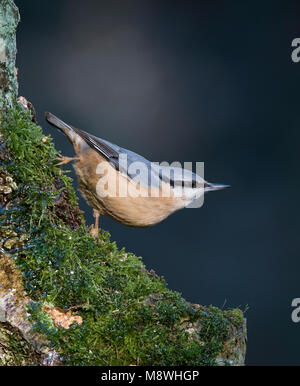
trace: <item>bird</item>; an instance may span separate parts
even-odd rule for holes
[[[46,112],[45,117],[48,122],[64,133],[73,146],[76,157],[58,156],[58,165],[63,165],[74,161],[73,166],[78,179],[79,191],[92,209],[95,222],[90,231],[93,237],[98,237],[100,215],[105,215],[126,226],[139,227],[147,227],[157,224],[178,210],[193,204],[197,199],[201,199],[204,193],[229,187],[229,185],[208,183],[199,175],[187,169],[176,166],[159,165],[132,151],[123,148],[106,140],[97,137],[66,123],[50,112]]]

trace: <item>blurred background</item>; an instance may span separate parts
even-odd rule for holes
[[[291,41],[299,35],[300,1],[229,1],[203,0],[199,1],[153,0],[16,0],[22,19],[17,33],[20,93],[34,104],[39,121],[45,132],[53,137],[57,148],[65,155],[73,156],[73,149],[65,137],[45,122],[44,111],[51,111],[73,125],[138,153],[154,161],[205,161],[205,176],[208,181],[230,184],[232,189],[207,194],[202,209],[183,209],[152,228],[136,229],[123,226],[107,218],[101,217],[101,226],[110,232],[117,244],[142,257],[146,266],[165,278],[170,288],[178,291],[191,302],[222,307],[249,307],[247,312],[248,332],[247,365],[300,365],[300,325],[291,321],[292,299],[300,296],[299,209],[300,65],[291,61]],[[81,198],[80,205],[89,224],[93,222],[92,211]]]

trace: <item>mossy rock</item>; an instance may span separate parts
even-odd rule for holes
[[[16,328],[12,328],[8,323],[0,323],[0,366],[33,366],[39,364],[39,355],[32,348],[28,342],[27,343],[20,333]]]
[[[46,137],[39,126],[33,123],[30,113],[16,105],[4,118],[1,125],[0,170],[0,183],[4,186],[0,194],[1,208],[0,215],[0,237],[2,252],[9,255],[21,274],[23,286],[31,300],[30,305],[26,310],[34,331],[42,335],[59,355],[63,364],[73,365],[194,365],[243,364],[245,353],[245,323],[242,310],[224,310],[213,307],[204,307],[190,304],[178,293],[167,288],[163,278],[146,269],[140,258],[117,247],[110,239],[108,232],[101,231],[97,240],[92,238],[82,216],[72,184],[72,180],[56,164],[55,159],[58,155],[50,137]],[[78,316],[82,323],[73,322],[65,329],[46,311],[51,309],[66,315]]]

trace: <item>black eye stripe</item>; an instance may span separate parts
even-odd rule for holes
[[[180,185],[180,181],[176,181],[176,186],[187,187],[197,188],[197,184],[196,180],[189,181],[187,180],[182,180]],[[172,179],[170,179],[169,182],[170,185],[173,189],[175,186],[175,181]],[[160,178],[162,181],[161,175]]]
[[[164,182],[168,182],[173,189],[176,186],[187,187],[194,188],[192,189],[197,188],[197,181],[196,179],[190,180],[177,180],[175,185],[175,180],[172,178],[168,179],[167,176],[163,176],[162,170],[159,171],[159,176],[160,180]],[[210,186],[206,183],[204,183],[204,187]]]

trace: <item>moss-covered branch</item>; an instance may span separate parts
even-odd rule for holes
[[[244,363],[246,331],[243,313],[238,309],[226,310],[190,304],[177,292],[169,290],[164,280],[152,271],[148,271],[140,259],[123,249],[119,250],[106,231],[102,231],[96,241],[89,233],[78,205],[71,179],[56,164],[57,153],[52,142],[32,120],[30,112],[14,103],[11,108],[6,108],[1,124],[0,163],[0,363],[11,364],[53,364],[60,363],[76,365],[205,365],[229,364],[240,365]]]

